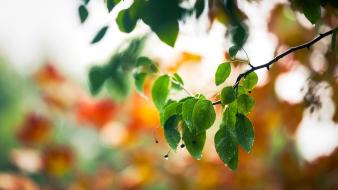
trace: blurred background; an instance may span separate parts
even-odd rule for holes
[[[213,138],[218,126],[214,125],[207,135],[207,140],[201,160],[194,160],[184,148],[175,152],[171,151],[167,160],[162,157],[170,151],[160,126],[158,113],[150,98],[151,79],[146,81],[144,96],[137,93],[131,84],[125,99],[114,98],[106,91],[94,97],[89,93],[88,74],[90,66],[106,63],[126,41],[152,31],[146,25],[139,21],[135,30],[129,34],[120,32],[115,22],[118,11],[130,6],[131,1],[126,0],[117,5],[116,9],[108,13],[103,0],[91,0],[87,7],[91,11],[85,24],[81,24],[77,11],[82,0],[29,0],[0,0],[0,189],[12,190],[27,189],[70,189],[74,190],[87,189],[145,189],[149,190],[194,189],[338,189],[338,114],[336,108],[338,101],[338,67],[336,53],[330,51],[330,37],[326,38],[317,43],[309,50],[301,50],[282,59],[269,70],[258,70],[259,86],[251,93],[257,103],[249,117],[253,121],[255,132],[255,141],[252,153],[239,152],[239,165],[237,171],[231,172],[218,157],[213,144]],[[216,7],[204,11],[199,19],[192,17],[180,23],[180,32],[174,49],[164,43],[151,33],[142,52],[156,61],[163,72],[180,74],[185,82],[185,87],[194,94],[201,93],[211,99],[217,99],[217,94],[222,88],[213,84],[216,67],[230,57],[227,51],[231,44],[225,36],[227,30],[222,11]],[[245,49],[252,65],[261,65],[288,48],[311,40],[320,32],[324,32],[338,25],[337,9],[326,7],[323,18],[325,23],[318,27],[313,26],[303,15],[292,9],[288,1],[280,0],[239,1],[238,6],[246,15],[250,33]],[[95,45],[90,43],[93,37],[104,24],[110,26],[103,40]],[[248,67],[240,64],[233,64],[233,72],[225,85],[232,85],[240,72]],[[218,112],[216,124],[221,118],[221,107],[215,107]],[[246,55],[241,51],[238,57],[246,60]]]

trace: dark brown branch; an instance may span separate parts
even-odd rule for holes
[[[240,74],[239,74],[233,87],[237,89],[239,84],[242,79],[246,77],[250,73],[263,68],[270,69],[271,65],[278,61],[280,59],[286,56],[291,53],[301,49],[305,48],[309,49],[312,45],[319,41],[323,38],[327,36],[331,35],[335,32],[334,31],[338,29],[338,27],[334,28],[329,31],[321,34],[312,40],[304,44],[294,47],[291,48],[277,56],[275,58],[268,62],[262,65],[258,66],[250,66],[251,68]],[[221,104],[221,101],[219,100],[215,102],[214,101],[213,105]]]

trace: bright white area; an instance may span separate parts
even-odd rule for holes
[[[322,105],[320,109],[315,112],[311,114],[309,109],[304,111],[303,118],[298,129],[296,134],[297,144],[300,152],[307,161],[312,161],[322,155],[330,155],[338,146],[338,124],[333,122],[332,119],[335,112],[335,105],[331,98],[332,94],[332,88],[324,88],[329,84],[325,83],[320,83],[318,87],[322,90],[320,90],[320,96]]]
[[[104,0],[91,0],[88,6],[90,14],[84,25],[80,24],[77,10],[82,0],[0,0],[0,54],[8,58],[16,70],[25,75],[29,75],[37,69],[47,58],[57,64],[61,70],[73,79],[81,81],[82,84],[86,84],[88,68],[94,64],[103,63],[126,38],[150,31],[141,21],[132,34],[120,33],[115,22],[115,18],[119,10],[130,5],[130,1],[126,0],[120,4],[109,14],[104,5]],[[190,19],[186,24],[180,24],[181,31],[174,49],[162,43],[154,34],[150,39],[146,51],[151,56],[161,60],[164,66],[173,62],[180,52],[186,51],[202,55],[202,64],[190,66],[183,66],[179,72],[186,81],[187,88],[193,92],[211,95],[220,90],[214,85],[213,78],[217,65],[224,61],[224,52],[232,45],[223,37],[226,29],[222,24],[215,22],[208,34],[206,30],[207,16],[205,11],[201,20]],[[250,33],[248,44],[244,47],[253,65],[260,65],[270,60],[273,56],[274,50],[277,44],[277,40],[273,35],[268,33],[266,21],[273,6],[277,2],[285,2],[281,0],[266,0],[259,3],[243,1],[239,1],[239,6],[247,13],[249,20]],[[337,126],[331,121],[331,117],[323,117],[319,121],[305,111],[303,120],[298,131],[297,136],[300,151],[306,159],[311,160],[330,151],[337,146]],[[292,103],[301,102],[302,96],[300,89],[307,76],[303,68],[298,68],[291,72],[278,77],[276,91],[280,99]],[[90,41],[103,25],[111,26],[104,38],[99,44],[91,45]],[[259,75],[259,85],[263,85],[268,82],[266,70],[260,70]],[[329,108],[330,96],[327,96],[328,100],[326,105],[321,108],[325,114]],[[236,76],[231,76],[229,84],[234,82]],[[245,58],[245,54],[241,51],[240,56]]]

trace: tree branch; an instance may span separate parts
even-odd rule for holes
[[[263,68],[267,68],[269,70],[271,65],[278,61],[280,59],[286,56],[291,53],[301,49],[307,48],[308,49],[314,44],[321,40],[321,39],[325,37],[333,34],[335,30],[338,30],[338,27],[335,28],[330,30],[326,32],[321,34],[312,40],[304,44],[297,46],[291,48],[277,56],[275,58],[268,62],[262,65],[258,66],[250,66],[251,68],[240,74],[239,74],[233,87],[236,89],[237,89],[239,84],[242,79],[246,77],[250,73]],[[219,100],[215,102],[214,101],[213,105],[221,104],[221,101]]]

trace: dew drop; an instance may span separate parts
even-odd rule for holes
[[[165,156],[164,154],[164,159],[167,160],[168,160],[169,156],[167,153]]]

